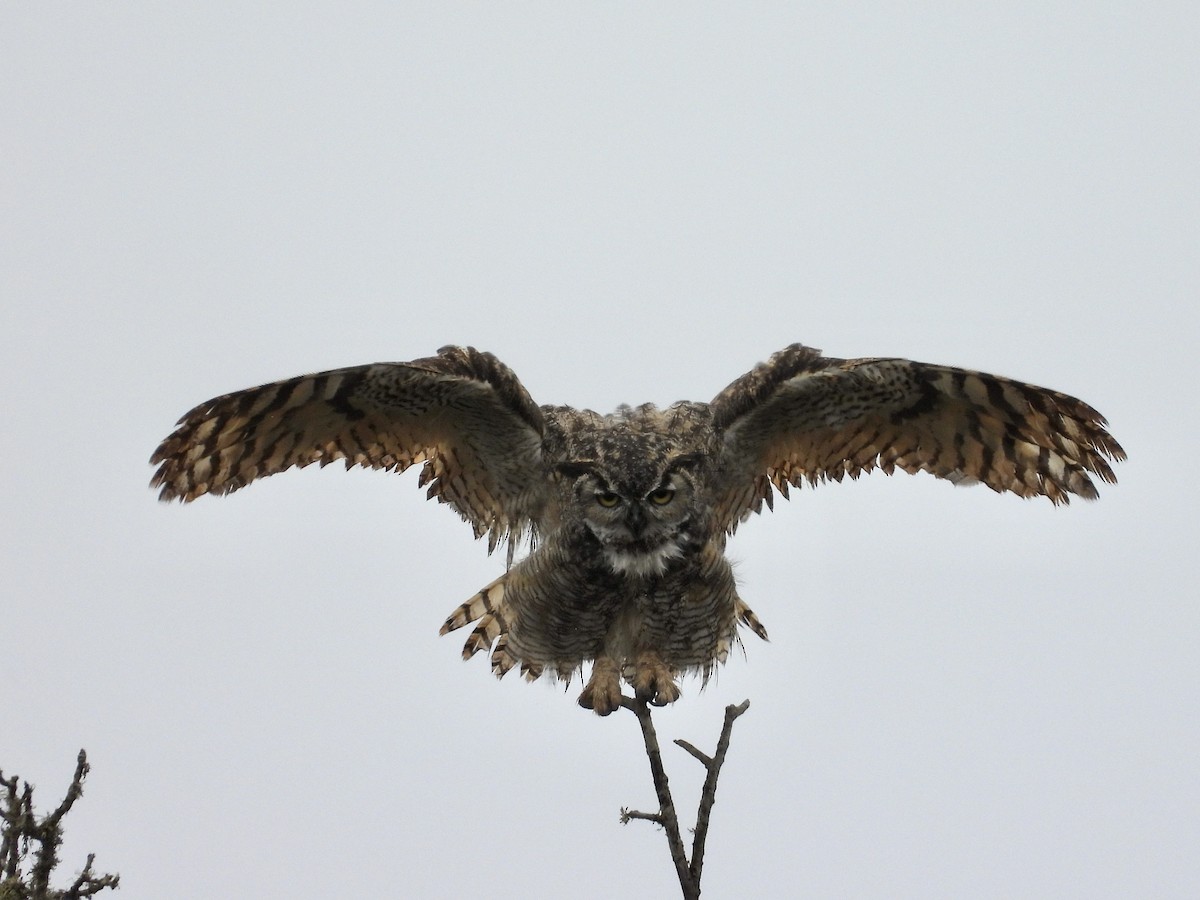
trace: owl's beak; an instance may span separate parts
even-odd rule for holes
[[[640,539],[647,524],[644,510],[640,504],[636,503],[631,503],[626,518],[626,525],[634,539]]]

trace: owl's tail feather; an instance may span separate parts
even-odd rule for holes
[[[496,678],[503,678],[510,670],[519,665],[521,675],[526,681],[531,683],[539,679],[545,670],[545,664],[518,658],[508,647],[508,635],[505,622],[498,612],[485,618],[498,619],[501,630],[491,655],[491,669]],[[467,648],[464,648],[464,659],[468,658]],[[485,625],[482,620],[476,633]],[[491,644],[491,639],[487,638],[487,645]],[[470,656],[479,650],[473,649]]]
[[[505,590],[504,580],[508,577],[507,572],[482,589],[454,610],[442,625],[439,634],[444,635],[485,617],[501,608]],[[499,631],[490,638],[494,640]]]
[[[751,630],[760,638],[764,640],[769,640],[767,630],[755,613],[738,597],[735,604],[735,615],[739,623],[747,627]]]
[[[498,612],[492,612],[485,615],[468,637],[463,648],[462,655],[463,661],[468,660],[478,653],[489,649],[498,638],[503,640],[507,627],[504,617]]]
[[[521,660],[521,673],[526,681],[531,683],[539,679],[545,670],[544,664]]]
[[[501,678],[520,661],[508,650],[508,639],[506,633],[501,633],[491,656],[491,667],[493,675],[497,678]],[[522,664],[522,672],[528,677],[526,667]],[[464,648],[464,659],[467,654]]]
[[[738,647],[743,646],[739,635],[735,627],[729,634],[719,640],[715,649],[713,662],[703,668],[700,673],[705,685],[713,673],[716,665],[724,665],[727,661],[731,649],[735,642]],[[735,618],[736,622],[749,628],[759,637],[764,640],[769,640],[766,629],[756,615],[739,597],[735,597]]]
[[[536,680],[542,673],[543,665],[520,660],[509,650],[507,633],[511,624],[511,612],[504,603],[506,573],[482,589],[452,612],[441,627],[440,634],[444,635],[477,621],[477,623],[465,642],[462,653],[463,660],[468,660],[481,652],[491,649],[491,666],[493,674],[499,678],[519,664],[523,676],[530,681]]]

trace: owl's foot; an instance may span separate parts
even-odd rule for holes
[[[682,695],[674,679],[671,671],[658,653],[651,651],[643,651],[636,659],[632,683],[638,699],[656,706],[662,706],[676,701]]]
[[[603,656],[597,658],[594,662],[591,676],[578,700],[580,706],[594,711],[597,715],[607,716],[617,709],[621,703],[622,693],[619,675],[620,671],[615,661],[611,657]]]

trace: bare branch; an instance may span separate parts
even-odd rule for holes
[[[91,897],[100,891],[109,888],[115,888],[119,886],[119,875],[107,875],[96,877],[92,872],[95,854],[88,854],[86,865],[69,889],[62,894],[62,900],[78,900],[82,898]]]
[[[680,739],[676,739],[674,743],[686,751],[707,768],[712,765],[712,759],[686,740]]]
[[[633,820],[646,820],[662,826],[663,822],[662,816],[656,813],[646,813],[622,807],[620,821],[624,825]]]
[[[56,809],[35,826],[31,826],[30,834],[38,843],[30,876],[30,885],[36,898],[48,893],[51,873],[59,862],[58,851],[62,841],[62,819],[82,794],[82,783],[89,769],[85,751],[81,749],[77,758],[77,766],[71,783],[63,799]]]
[[[735,720],[749,709],[749,699],[738,705],[730,705],[726,707],[724,724],[720,736],[716,752],[712,758],[706,765],[708,772],[702,790],[693,841],[691,869],[694,881],[698,885],[701,879],[705,847],[710,820],[711,810],[715,802],[718,777],[728,751],[733,724]]]
[[[648,705],[644,701],[622,696],[621,705],[633,712],[637,718],[641,728],[659,805],[659,820],[666,833],[672,858],[685,900],[698,900],[699,888],[692,875],[679,827],[678,819],[670,792],[668,780],[661,758],[661,752]]]
[[[82,784],[90,769],[86,759],[86,751],[82,748],[77,757],[77,766],[72,781],[62,802],[42,823],[42,828],[58,828],[62,818],[70,810],[74,803],[82,794]]]
[[[641,727],[659,804],[659,814],[635,812],[622,807],[621,820],[623,825],[636,818],[661,825],[666,833],[671,854],[678,876],[684,900],[698,900],[705,848],[711,813],[715,800],[718,776],[727,754],[734,721],[749,708],[749,701],[726,707],[724,723],[715,755],[710,757],[685,740],[677,739],[675,743],[705,766],[707,773],[702,790],[692,848],[692,857],[689,864],[680,829],[649,708],[645,702],[623,696],[621,705],[635,713]]]
[[[0,785],[4,787],[3,834],[0,843],[0,882],[7,881],[16,877],[21,856],[21,838],[26,834],[27,828],[26,821],[28,802],[21,797],[17,776],[5,780],[0,770]]]

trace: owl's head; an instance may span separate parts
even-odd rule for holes
[[[630,576],[650,577],[663,575],[672,560],[685,556],[692,533],[688,526],[696,514],[697,473],[701,460],[698,454],[677,454],[664,458],[650,451],[642,454],[610,454],[602,459],[571,461],[559,469],[571,482],[573,511],[600,544],[605,558],[614,572]]]

